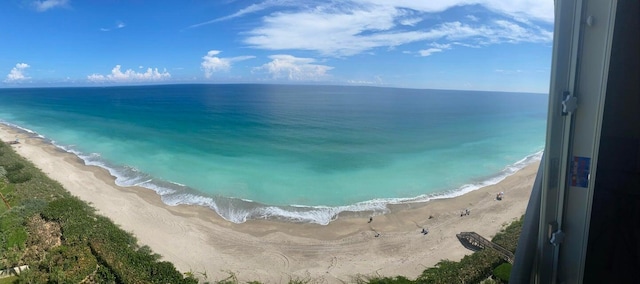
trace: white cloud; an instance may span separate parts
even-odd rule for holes
[[[136,72],[130,69],[128,69],[124,72],[121,71],[121,65],[116,65],[108,75],[94,74],[87,76],[88,81],[97,83],[108,82],[124,83],[129,82],[142,82],[163,81],[171,78],[171,74],[164,69],[161,73],[156,67],[155,69],[149,68],[144,73]]]
[[[420,18],[406,18],[408,19],[403,19],[399,21],[401,25],[408,26],[414,26],[423,20]]]
[[[442,52],[443,51],[451,48],[451,44],[443,44],[435,43],[435,42],[430,44],[431,48],[429,48],[424,50],[420,50],[417,52],[421,55],[420,56],[426,57],[438,52]]]
[[[362,85],[384,85],[384,83],[381,77],[379,76],[374,76],[373,80],[347,80],[347,84]]]
[[[244,36],[243,42],[254,48],[273,50],[303,50],[314,51],[326,56],[349,56],[369,51],[375,48],[385,48],[389,50],[401,45],[428,40],[447,40],[456,39],[470,45],[483,45],[510,42],[552,42],[551,31],[548,24],[553,22],[553,0],[450,0],[428,1],[402,0],[395,1],[381,0],[312,1],[296,2],[285,0],[268,0],[247,6],[230,15],[190,27],[194,27],[235,18],[259,11],[265,14],[256,27],[240,34]],[[447,19],[443,24],[435,26],[427,26],[423,20],[453,7],[467,5],[480,5],[496,13],[494,18],[505,20],[481,23],[474,15],[461,16],[457,19]],[[472,24],[461,25],[460,21],[470,19]],[[546,29],[536,25],[537,21],[546,27]],[[509,35],[515,31],[514,36]]]
[[[272,61],[261,66],[253,69],[254,72],[265,72],[271,75],[272,79],[285,79],[293,81],[315,81],[324,79],[329,76],[328,71],[333,69],[333,67],[324,65],[314,64],[315,60],[311,58],[301,58],[288,55],[273,55],[268,57],[273,60]]]
[[[112,30],[120,29],[126,27],[126,24],[124,22],[120,21],[116,21],[116,22],[113,28],[100,28],[100,31],[107,32],[111,31]]]
[[[523,72],[524,71],[519,69],[513,70],[495,69],[494,71],[497,73],[509,75],[512,74],[518,74]]]
[[[493,22],[499,27],[497,30],[500,34],[501,37],[506,39],[510,42],[520,42],[524,41],[531,42],[551,42],[553,38],[553,33],[549,31],[541,30],[541,29],[536,32],[526,28],[513,22],[508,21],[504,20],[497,20]]]
[[[427,5],[421,2],[440,2],[438,1],[410,1],[410,3],[401,3],[394,6],[378,4],[365,9],[359,6],[351,7],[316,6],[315,9],[273,13],[263,18],[262,25],[246,33],[245,43],[257,48],[273,50],[298,49],[315,51],[327,56],[349,56],[379,47],[392,48],[396,46],[424,40],[449,39],[471,40],[475,43],[491,44],[505,42],[548,42],[552,40],[551,32],[535,26],[503,20],[482,24],[463,24],[457,21],[449,21],[437,26],[410,29],[400,28],[398,24],[409,26],[419,23],[418,18],[400,8],[406,6],[421,12],[442,10],[451,6],[446,5],[432,4]]]
[[[255,58],[255,56],[242,56],[227,58],[221,58],[216,56],[221,53],[221,51],[215,50],[210,50],[202,59],[201,68],[204,70],[206,78],[210,78],[213,73],[223,71],[229,71],[233,63],[236,62],[245,60]]]
[[[506,14],[512,17],[522,19],[543,21],[549,23],[553,23],[554,19],[554,1],[548,0],[514,0],[510,1],[496,0],[479,0],[480,4],[496,12]]]
[[[511,43],[526,42],[552,42],[552,33],[539,28],[524,27],[514,22],[503,20],[481,25],[474,25],[464,24],[458,21],[442,23],[429,29],[403,30],[390,30],[394,25],[392,17],[382,11],[359,11],[357,17],[346,15],[304,13],[294,14],[277,14],[265,18],[265,25],[250,32],[245,42],[253,47],[271,50],[279,50],[292,49],[316,51],[325,56],[349,56],[361,53],[374,48],[383,47],[391,48],[405,44],[428,40],[463,41],[467,44],[478,45],[494,44],[507,42]]]
[[[31,78],[25,75],[25,70],[31,66],[25,63],[17,63],[15,67],[11,69],[4,82],[9,83],[15,83],[24,81],[29,79]]]
[[[32,3],[32,4],[38,12],[43,12],[56,7],[62,7],[67,6],[68,0],[37,0],[33,2]]]
[[[552,23],[554,19],[554,1],[550,0],[513,0],[509,1],[501,0],[450,0],[428,1],[402,0],[393,1],[383,0],[357,0],[353,2],[365,4],[386,5],[391,5],[395,7],[409,9],[422,12],[431,13],[441,12],[456,6],[475,5],[480,5],[494,12],[511,17],[523,18]]]
[[[364,10],[364,7],[381,6],[413,11],[420,13],[438,13],[457,6],[476,5],[480,5],[499,14],[506,15],[510,17],[526,19],[530,19],[552,23],[554,19],[554,0],[513,0],[509,1],[501,0],[449,0],[427,1],[403,0],[390,1],[386,0],[356,0],[334,1],[303,1],[305,2],[286,0],[267,0],[260,3],[250,5],[237,11],[233,14],[202,23],[190,27],[195,27],[239,17],[274,7],[280,8],[293,8],[299,10],[305,9],[318,11],[322,10],[327,11],[332,10],[337,11],[345,8],[352,9],[358,7]]]
[[[214,23],[228,20],[243,16],[249,14],[261,11],[273,7],[292,6],[297,2],[288,0],[268,0],[261,3],[252,4],[230,15],[218,18],[200,23],[189,26],[188,28],[195,28],[206,25]]]
[[[442,44],[436,43],[432,43],[429,45],[435,48],[443,49],[447,49],[451,48],[451,44]]]
[[[454,45],[462,46],[470,48],[479,48],[482,46],[475,44],[463,43],[461,42],[455,41],[450,43]]]
[[[324,55],[332,55],[336,56],[353,55],[369,49],[373,47],[397,45],[382,32],[395,26],[393,12],[385,8],[378,8],[366,11],[360,10],[350,14],[318,11],[314,11],[291,13],[278,13],[265,17],[263,26],[248,32],[249,36],[245,39],[245,43],[258,48],[274,50],[293,49],[310,50],[319,52]]]
[[[420,50],[419,53],[422,56],[429,56],[433,54],[434,53],[438,52],[442,52],[443,50],[444,49],[436,48],[431,48],[424,50]]]

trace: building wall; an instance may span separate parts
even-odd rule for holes
[[[585,283],[640,283],[638,271],[640,264],[640,0],[619,0],[618,4],[611,55],[603,121],[591,215],[584,279]]]

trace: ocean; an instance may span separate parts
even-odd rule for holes
[[[364,87],[236,84],[232,85],[169,85],[110,87],[0,89],[0,122],[28,131],[65,151],[73,153],[89,164],[108,169],[120,186],[142,186],[156,191],[167,205],[190,204],[207,206],[229,221],[239,223],[252,219],[269,218],[297,222],[327,224],[344,211],[384,213],[390,203],[416,202],[456,196],[499,181],[540,158],[544,146],[548,95],[541,94]]]

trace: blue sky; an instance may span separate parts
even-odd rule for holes
[[[4,0],[0,2],[0,87],[67,86],[93,86],[139,84],[220,83],[267,83],[356,85],[446,89],[515,91],[547,93],[550,73],[553,21],[553,0],[347,0],[333,1],[271,0],[255,1],[223,0],[155,1],[133,0]]]

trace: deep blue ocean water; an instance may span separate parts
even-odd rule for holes
[[[76,154],[87,163],[107,168],[122,186],[138,185],[156,190],[167,204],[196,204],[208,206],[230,221],[239,222],[255,218],[276,218],[302,222],[327,223],[343,211],[369,211],[384,212],[388,203],[411,202],[458,195],[498,181],[539,157],[544,145],[548,96],[540,94],[330,86],[255,85],[166,85],[93,88],[0,89],[0,121],[28,130],[65,150]]]

